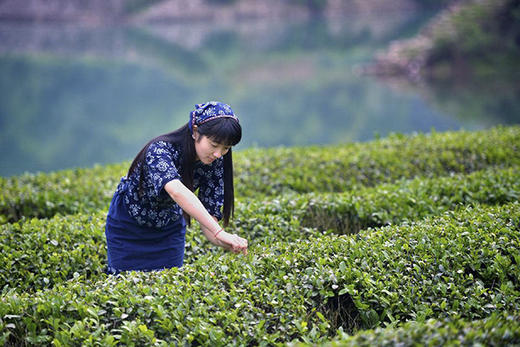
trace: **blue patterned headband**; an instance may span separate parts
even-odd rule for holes
[[[210,120],[218,118],[234,118],[238,123],[238,118],[235,116],[233,111],[229,105],[219,102],[215,101],[212,101],[201,104],[195,105],[195,110],[190,113],[190,119],[188,125],[191,132],[193,133],[193,125],[200,125]]]

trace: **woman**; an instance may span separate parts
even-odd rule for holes
[[[214,244],[236,253],[247,253],[247,240],[236,235],[225,232],[217,222],[222,219],[226,227],[234,208],[233,171],[231,147],[237,144],[241,138],[241,127],[230,106],[219,102],[214,101],[196,105],[187,124],[176,131],[154,138],[137,154],[130,167],[126,176],[122,178],[113,197],[108,213],[105,232],[107,243],[108,267],[106,272],[114,274],[128,270],[149,271],[183,266],[186,225],[192,217],[200,223],[201,229],[208,240]],[[198,188],[198,198],[194,193]]]

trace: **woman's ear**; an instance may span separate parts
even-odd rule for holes
[[[193,127],[192,138],[196,141],[198,141],[198,139],[200,135],[198,132],[198,128],[197,125],[194,125]]]

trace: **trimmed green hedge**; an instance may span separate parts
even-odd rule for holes
[[[76,169],[66,170],[50,173],[26,174],[20,176],[8,178],[0,178],[0,189],[2,193],[0,197],[0,223],[15,222],[23,218],[48,218],[58,214],[63,215],[84,212],[91,212],[108,207],[113,194],[121,177],[126,173],[122,163],[117,165],[97,166],[86,169]]]
[[[503,168],[520,165],[520,127],[499,127],[477,132],[449,132],[410,136],[398,135],[368,143],[361,143],[322,147],[280,148],[274,149],[249,149],[235,153],[236,165],[236,197],[258,199],[262,196],[275,196],[291,192],[301,193],[314,192],[337,192],[354,191],[363,186],[374,186],[404,178],[445,176],[454,173],[467,173],[491,167]],[[119,180],[126,172],[128,163],[90,169],[67,170],[50,174],[25,175],[11,178],[0,178],[0,223],[14,222],[24,217],[49,218],[56,214],[69,214],[106,209]]]
[[[463,131],[426,134],[420,134],[413,136],[396,135],[373,142],[321,147],[278,148],[272,149],[249,149],[242,152],[237,167],[237,195],[244,197],[272,196],[290,192],[302,193],[313,192],[340,192],[356,190],[361,186],[374,186],[404,178],[445,176],[454,173],[467,173],[484,169],[491,166],[506,167],[520,164],[520,127],[497,127],[489,130],[470,132]]]
[[[306,228],[317,229],[321,231],[330,230],[338,234],[353,234],[368,227],[376,227],[416,220],[452,209],[459,205],[479,203],[500,204],[518,200],[520,196],[520,173],[519,166],[507,169],[487,169],[467,175],[463,174],[430,179],[418,178],[411,180],[402,180],[393,184],[383,184],[376,187],[362,188],[355,192],[336,194],[327,193],[323,194],[287,195],[265,200],[244,201],[238,204],[237,219],[231,224],[238,232],[252,239],[276,240],[280,238],[292,240]]]
[[[106,212],[99,212],[94,215],[83,215],[57,216],[49,220],[42,220],[34,219],[12,224],[0,225],[0,235],[2,239],[0,246],[0,261],[2,265],[0,269],[0,288],[3,293],[9,290],[25,291],[52,288],[55,284],[60,283],[80,275],[88,277],[97,276],[103,271],[106,265],[106,245],[104,231]]]
[[[470,205],[478,203],[501,204],[518,200],[520,192],[519,168],[500,170],[490,169],[469,174],[435,179],[417,179],[362,189],[356,193],[285,196],[278,199],[243,202],[237,205],[236,217],[229,231],[248,237],[250,244],[290,241],[320,235],[327,230],[340,234],[353,234],[362,229],[417,220],[430,215],[437,215],[463,204]],[[0,226],[0,235],[4,241],[1,246],[0,261],[4,265],[0,270],[0,287],[4,291],[15,287],[18,291],[51,288],[55,284],[73,278],[75,273],[86,277],[99,276],[105,267],[106,257],[104,229],[106,210],[89,215],[82,214],[66,216],[56,216],[48,220],[31,220]],[[209,244],[195,223],[187,234],[185,261],[188,265],[208,252],[223,253],[220,249]]]
[[[128,273],[115,277],[102,274],[106,259],[104,228],[106,210],[113,192],[128,163],[84,169],[0,179],[0,231],[3,241],[0,256],[0,345],[50,344],[59,345],[162,345],[166,343],[182,345],[273,345],[284,343],[366,345],[392,343],[483,343],[500,345],[518,343],[520,302],[520,150],[520,127],[497,128],[473,133],[459,132],[410,136],[397,135],[370,143],[325,147],[259,150],[253,149],[236,153],[238,210],[229,230],[245,236],[250,240],[250,255],[236,256],[209,245],[195,225],[187,236],[186,267],[153,273]]]
[[[263,247],[252,248],[248,256],[208,254],[195,263],[180,270],[176,269],[153,273],[130,273],[117,277],[108,277],[92,283],[79,280],[57,285],[52,289],[31,294],[5,293],[0,304],[0,327],[2,342],[9,344],[39,344],[52,343],[56,345],[87,344],[113,345],[117,342],[138,345],[157,345],[162,342],[185,344],[231,345],[267,344],[303,340],[318,342],[331,338],[339,327],[349,332],[359,329],[374,328],[384,323],[400,324],[410,320],[423,322],[429,319],[482,319],[496,312],[518,312],[520,308],[520,210],[520,203],[512,203],[506,206],[469,208],[412,225],[368,230],[354,236],[325,236],[292,243],[281,242]]]
[[[327,230],[337,233],[356,233],[361,229],[418,220],[429,215],[438,215],[462,204],[469,205],[478,203],[501,204],[518,200],[520,193],[520,181],[517,168],[499,170],[490,169],[470,174],[434,179],[417,179],[362,189],[356,193],[285,196],[276,199],[242,202],[237,205],[236,217],[229,231],[248,237],[250,244],[290,241],[320,235]],[[82,214],[66,216],[56,216],[48,220],[34,219],[0,226],[0,235],[4,241],[1,246],[0,261],[4,265],[0,270],[0,288],[4,291],[14,287],[19,291],[51,288],[55,284],[73,278],[75,273],[88,278],[99,276],[105,267],[106,257],[104,229],[106,210],[89,215]],[[185,261],[188,265],[208,252],[223,253],[220,249],[209,244],[195,222],[187,235]]]
[[[437,215],[461,205],[469,205],[477,203],[494,204],[502,204],[519,200],[520,196],[520,167],[514,167],[507,169],[500,170],[492,169],[478,171],[468,175],[458,175],[428,179],[416,179],[409,181],[404,181],[394,184],[382,185],[369,189],[363,189],[355,194],[339,194],[317,195],[307,199],[308,205],[302,218],[302,226],[317,228],[321,230],[331,229],[340,234],[353,234],[362,229],[419,220],[430,215]]]
[[[520,346],[520,316],[517,312],[510,314],[506,313],[494,314],[484,320],[469,321],[461,320],[449,321],[429,320],[423,323],[409,322],[398,328],[390,327],[364,331],[352,336],[342,333],[333,341],[321,345],[322,347],[355,346],[365,347],[380,346],[479,346]],[[302,347],[309,345],[301,343],[292,345]]]

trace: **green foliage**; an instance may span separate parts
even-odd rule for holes
[[[377,227],[394,224],[400,224],[406,221],[416,221],[430,215],[438,215],[462,205],[470,205],[478,203],[493,204],[502,204],[518,200],[520,196],[520,187],[518,167],[502,170],[493,169],[481,171],[468,175],[460,175],[430,179],[418,179],[392,184],[382,185],[368,189],[364,189],[356,193],[342,194],[314,195],[307,198],[305,202],[307,206],[301,217],[302,225],[323,230],[331,229],[340,234],[354,234],[369,227]]]
[[[486,2],[481,2],[477,5],[468,5],[456,14],[451,17],[451,26],[447,26],[437,32],[436,43],[439,54],[444,51],[442,54],[450,55],[451,59],[457,54],[472,55],[482,50],[487,51],[491,46],[500,42],[495,42],[496,34],[491,30],[490,26],[495,24],[488,21],[493,15],[494,9],[491,5],[491,1]]]
[[[280,241],[295,242],[300,239],[325,233],[354,234],[364,229],[419,220],[432,215],[438,215],[462,205],[489,204],[502,204],[518,200],[520,193],[520,182],[517,167],[499,170],[490,169],[465,175],[427,179],[403,180],[394,184],[385,184],[351,193],[333,194],[329,193],[281,196],[273,199],[261,200],[239,200],[234,220],[228,231],[246,236],[251,244],[269,244]],[[103,269],[106,259],[104,231],[105,210],[88,215],[82,214],[66,216],[56,216],[48,220],[28,220],[0,226],[0,234],[4,241],[0,260],[5,266],[0,271],[0,287],[5,292],[13,288],[20,292],[48,288],[77,276],[88,278],[99,276]],[[218,253],[223,252],[207,243],[196,224],[187,233],[185,262],[190,264],[209,252]]]
[[[0,234],[2,238],[0,261],[2,265],[0,272],[0,289],[4,292],[15,290],[20,292],[51,288],[56,284],[73,278],[97,276],[104,270],[106,259],[104,228],[106,212],[102,211],[92,215],[80,215],[57,216],[49,220],[30,219],[11,224],[0,225]]]
[[[269,196],[292,192],[300,193],[315,192],[334,192],[351,191],[363,186],[371,186],[403,178],[444,176],[454,173],[467,173],[491,166],[505,167],[520,162],[520,127],[498,127],[490,130],[474,132],[455,132],[424,134],[413,136],[394,135],[388,138],[371,142],[321,147],[280,148],[274,149],[249,149],[242,152],[237,164],[237,195],[250,197],[262,194]]]
[[[100,209],[107,208],[121,176],[126,174],[126,165],[119,164],[115,165],[98,166],[88,169],[74,169],[61,171],[48,174],[42,173],[30,174],[9,178],[0,178],[0,188],[2,192],[0,199],[0,223],[17,221],[23,218],[48,218],[58,214],[64,215],[82,212],[91,212]]]
[[[337,194],[329,193],[281,196],[264,200],[242,200],[237,203],[237,210],[229,230],[245,236],[251,244],[268,244],[279,241],[295,242],[308,237],[331,233],[340,234],[354,234],[364,229],[420,220],[428,216],[438,215],[462,205],[472,205],[480,203],[493,204],[502,204],[517,200],[520,195],[520,182],[517,167],[509,169],[498,170],[494,169],[485,170],[468,175],[458,175],[451,177],[424,179],[418,178],[410,181],[404,180],[394,184],[386,184],[353,192]],[[186,256],[188,262],[207,253],[211,248],[199,231],[196,224],[187,235]]]
[[[480,77],[508,79],[516,80],[518,76],[515,62],[520,56],[520,23],[519,19],[520,5],[519,0],[488,0],[484,1],[471,1],[454,14],[448,17],[439,27],[434,29],[434,46],[428,58],[433,78],[446,78],[442,70],[446,68],[455,75],[468,74]],[[495,71],[488,71],[490,63]]]
[[[518,156],[518,127],[503,127],[484,131],[408,136],[399,135],[369,143],[319,148],[298,149],[252,150],[237,153],[238,181],[244,185],[229,231],[245,236],[251,245],[247,256],[230,254],[209,245],[195,226],[188,230],[185,267],[150,273],[128,272],[115,277],[103,274],[105,260],[104,220],[110,197],[126,164],[20,177],[2,180],[2,206],[32,206],[39,211],[18,208],[18,222],[0,225],[3,242],[0,254],[0,344],[8,345],[230,345],[325,344],[329,345],[444,344],[456,343],[501,345],[519,343],[520,280],[520,182]],[[267,176],[274,181],[273,192],[258,189]],[[30,218],[44,212],[49,219]],[[54,207],[44,201],[58,202]],[[263,161],[257,167],[253,159]]]
[[[455,132],[424,134],[412,136],[397,135],[368,143],[356,143],[323,147],[306,147],[263,149],[249,149],[235,153],[235,196],[258,199],[262,196],[275,196],[288,193],[329,192],[353,191],[364,186],[372,186],[405,178],[446,176],[455,173],[467,173],[490,167],[508,167],[520,164],[520,127],[512,126],[474,132]],[[94,211],[107,208],[120,177],[126,173],[128,163],[90,169],[67,170],[50,174],[25,175],[11,178],[0,178],[0,188],[3,193],[0,197],[0,222],[13,222],[25,217],[49,218],[58,213],[65,214]]]
[[[517,345],[520,341],[520,316],[516,313],[510,314],[506,313],[498,314],[494,313],[486,319],[472,321],[460,320],[429,320],[423,323],[409,322],[398,328],[391,327],[365,331],[352,336],[342,332],[336,340],[321,345],[325,347],[347,346],[379,346],[391,344],[409,346],[414,345],[463,346],[476,345],[486,346]],[[293,346],[306,346],[302,342]]]
[[[94,344],[108,341],[152,345],[163,343],[225,345],[273,344],[294,341],[320,342],[331,337],[340,326],[345,331],[374,328],[384,323],[396,325],[408,321],[426,322],[430,319],[482,319],[497,311],[518,312],[520,301],[520,269],[516,265],[520,258],[519,230],[520,204],[514,203],[497,207],[481,207],[465,209],[412,225],[369,229],[353,237],[322,236],[291,243],[281,242],[261,247],[253,247],[248,257],[209,254],[190,266],[153,273],[130,273],[115,277],[100,278],[97,282],[73,281],[31,294],[6,293],[0,304],[1,323],[8,344],[40,343],[71,344]],[[350,321],[333,318],[350,316]]]

